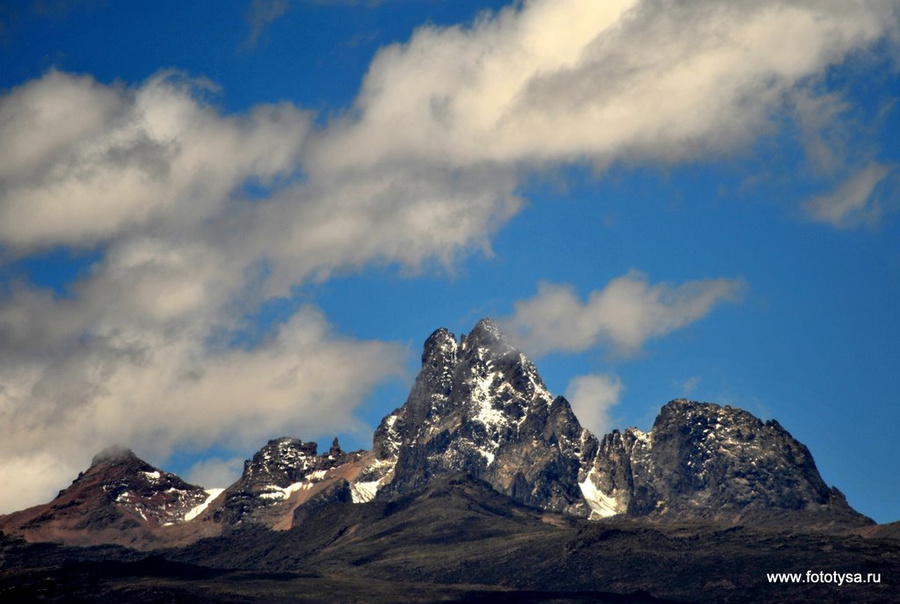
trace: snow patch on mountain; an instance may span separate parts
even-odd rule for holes
[[[214,500],[226,489],[223,488],[213,488],[205,490],[208,496],[204,502],[193,508],[184,515],[183,520],[185,522],[189,522],[204,512],[212,502]]]
[[[308,489],[312,487],[313,482],[309,481],[302,481],[286,486],[288,487],[279,487],[276,485],[270,485],[265,489],[258,493],[258,496],[264,499],[281,500],[286,500],[296,491]]]
[[[380,486],[380,481],[370,481],[366,482],[359,482],[351,484],[351,495],[353,503],[366,503],[372,501],[375,497]]]
[[[620,509],[615,497],[604,493],[595,485],[592,479],[596,472],[593,467],[586,477],[585,480],[579,483],[580,489],[591,511],[590,519],[604,518],[622,513],[626,510]]]

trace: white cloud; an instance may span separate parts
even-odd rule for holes
[[[203,94],[203,81],[186,79],[174,72],[161,72],[136,89],[101,85],[87,77],[77,77],[53,71],[0,99],[0,139],[8,141],[0,155],[0,243],[25,250],[62,244],[87,246],[147,227],[186,230],[222,211],[236,190],[248,180],[266,181],[294,172],[305,137],[310,127],[309,115],[288,104],[255,106],[247,115],[224,117],[197,99]]]
[[[0,467],[10,468],[0,500],[0,510],[19,508],[24,492],[35,498],[30,503],[47,499],[64,485],[56,481],[64,471],[37,483],[30,473],[15,471],[23,456],[37,463],[42,460],[71,473],[85,467],[96,450],[113,443],[123,443],[156,460],[163,460],[178,448],[201,449],[212,444],[235,448],[253,448],[276,434],[298,435],[366,429],[353,413],[368,392],[387,377],[400,375],[404,350],[400,345],[346,338],[333,333],[320,311],[306,306],[294,315],[269,341],[249,350],[241,348],[209,349],[202,331],[188,330],[177,333],[126,322],[98,324],[80,340],[64,339],[58,351],[16,356],[8,353],[0,373]]]
[[[270,292],[284,294],[289,285],[311,278],[322,280],[337,271],[361,268],[372,262],[397,263],[415,272],[427,260],[436,259],[448,266],[459,252],[474,248],[490,254],[490,237],[522,208],[522,200],[512,193],[516,185],[514,176],[509,170],[485,169],[450,170],[410,164],[385,170],[351,171],[336,178],[315,178],[280,195],[276,202],[256,213],[255,242],[260,254],[267,253],[272,265]]]
[[[187,482],[209,488],[225,488],[231,485],[241,476],[243,469],[243,458],[238,457],[229,459],[213,458],[208,458],[195,463],[185,474],[184,478]]]
[[[71,460],[57,457],[48,452],[37,451],[29,454],[4,456],[0,465],[0,484],[10,485],[3,490],[0,502],[0,510],[7,512],[23,509],[46,501],[49,494],[55,494],[60,489],[66,487],[77,475],[77,471],[85,469]]]
[[[600,438],[612,429],[612,423],[609,413],[610,408],[618,403],[621,392],[624,388],[620,379],[616,376],[591,374],[579,376],[572,379],[566,389],[565,396],[570,402],[573,409],[581,424]]]
[[[482,162],[554,163],[587,159],[601,166],[618,159],[646,159],[677,162],[737,148],[771,129],[770,118],[784,104],[786,92],[847,54],[880,38],[895,24],[896,3],[878,0],[853,3],[829,0],[814,3],[770,1],[722,2],[536,0],[512,6],[469,27],[421,27],[407,44],[382,49],[372,63],[351,119],[332,131],[311,153],[318,170],[380,165],[416,158],[458,166]]]
[[[836,228],[842,229],[875,224],[880,218],[881,210],[876,197],[876,188],[892,173],[888,167],[877,163],[873,163],[854,174],[842,183],[831,193],[813,198],[804,203],[804,208],[812,220],[830,224]]]
[[[739,300],[747,285],[740,279],[713,279],[690,281],[677,286],[666,283],[651,285],[642,274],[633,271],[609,282],[604,289],[591,292],[586,302],[581,301],[572,286],[541,283],[536,297],[514,303],[514,315],[503,322],[522,348],[535,357],[554,351],[577,352],[601,345],[611,346],[620,354],[628,355],[637,352],[647,340],[660,337],[703,318],[719,303]]]

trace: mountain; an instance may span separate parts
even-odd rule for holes
[[[52,502],[0,517],[0,602],[40,601],[395,602],[694,602],[897,601],[891,578],[900,573],[898,525],[877,525],[851,508],[841,492],[823,482],[810,451],[774,420],[763,421],[742,409],[678,399],[664,405],[649,432],[630,428],[598,438],[582,427],[565,398],[551,396],[533,364],[505,338],[495,323],[483,319],[465,336],[438,329],[425,341],[421,369],[405,403],[386,416],[375,431],[372,451],[344,452],[336,439],[320,454],[316,443],[289,437],[272,439],[245,462],[242,476],[227,488],[206,490],[150,465],[122,446],[106,449]],[[771,581],[766,573],[796,573],[801,580]],[[831,575],[814,583],[802,580],[812,571]],[[854,577],[839,586],[834,574]]]
[[[0,530],[32,540],[74,544],[117,543],[142,548],[182,545],[251,525],[286,531],[305,521],[315,508],[342,502],[392,501],[427,489],[434,481],[460,475],[483,483],[516,504],[577,518],[630,517],[658,523],[711,522],[804,526],[835,531],[857,530],[875,523],[850,508],[841,492],[824,484],[810,452],[774,420],[765,422],[740,409],[678,399],[665,404],[649,433],[632,428],[598,438],[582,427],[565,398],[551,396],[532,362],[505,338],[497,324],[486,318],[459,339],[441,327],[425,341],[421,369],[404,404],[385,417],[375,431],[372,451],[343,452],[336,438],[327,452],[318,455],[317,443],[286,437],[271,440],[247,461],[239,481],[224,489],[206,490],[147,464],[125,448],[111,448],[97,455],[90,467],[52,502],[0,518]]]
[[[349,485],[348,479],[356,482],[362,470],[369,467],[372,455],[363,451],[348,453],[343,452],[336,437],[328,453],[317,455],[317,443],[287,437],[271,440],[250,459],[245,462],[242,476],[236,483],[225,489],[221,499],[204,511],[204,519],[212,519],[215,523],[229,525],[251,522],[278,529],[286,529],[292,527],[295,510],[339,483]],[[363,501],[372,498],[367,490],[354,489],[349,494],[351,501]]]
[[[183,523],[192,510],[206,501],[210,495],[201,487],[187,483],[177,476],[154,467],[139,458],[128,448],[113,446],[95,455],[88,469],[79,476],[51,502],[14,513],[0,518],[0,530],[20,535],[33,541],[56,541],[74,545],[92,545],[98,543],[110,543],[149,548],[169,541],[160,536],[170,527]]]
[[[807,447],[796,440],[775,420],[764,422],[741,409],[679,399],[665,404],[648,434],[632,428],[604,436],[586,477],[587,487],[605,507],[596,510],[596,514],[623,513],[629,516],[675,521],[706,520],[752,523],[785,523],[827,526],[866,526],[873,522],[852,509],[840,491],[825,484]]]
[[[486,318],[458,340],[444,328],[434,332],[425,343],[421,370],[404,405],[387,416],[375,432],[373,451],[383,464],[393,464],[393,477],[379,496],[386,497],[418,491],[436,477],[464,471],[521,503],[551,511],[598,519],[619,514],[663,521],[721,520],[730,522],[789,523],[847,528],[872,524],[871,520],[852,510],[841,492],[824,484],[810,452],[775,421],[764,422],[743,410],[680,399],[665,404],[649,433],[632,428],[597,438],[581,427],[567,400],[550,395],[532,362],[508,342],[494,322]]]
[[[253,522],[238,523],[230,532],[176,549],[158,550],[149,555],[118,547],[68,548],[47,544],[30,544],[0,534],[0,601],[113,602],[337,602],[594,603],[729,602],[734,604],[808,602],[896,603],[896,585],[889,579],[900,573],[900,540],[770,526],[744,526],[715,522],[650,522],[621,515],[594,521],[519,504],[487,483],[462,473],[433,478],[425,488],[405,495],[355,505],[348,496],[349,482],[339,481],[331,488],[297,509],[303,517],[291,530],[273,531]],[[767,572],[827,575],[833,578],[812,584],[803,581],[769,582]],[[833,577],[836,572],[851,579],[839,585]]]
[[[592,448],[595,438],[580,425],[566,399],[549,394],[533,364],[519,351],[509,344],[493,321],[483,320],[458,342],[446,329],[438,329],[426,341],[422,357],[422,368],[404,405],[386,417],[375,432],[373,449],[378,459],[393,466],[393,476],[381,497],[412,492],[424,487],[435,477],[460,472],[469,473],[519,502],[544,509],[585,516],[590,512],[577,481],[585,450]]]
[[[897,602],[895,588],[888,579],[900,570],[900,541],[862,539],[858,536],[767,525],[735,525],[725,522],[648,522],[643,518],[617,516],[594,521],[521,504],[479,479],[460,473],[434,477],[425,488],[395,498],[378,498],[362,506],[339,500],[310,511],[293,530],[274,533],[246,527],[228,537],[201,541],[171,556],[178,563],[224,570],[238,568],[280,579],[265,586],[265,595],[287,589],[286,583],[314,578],[343,594],[319,601],[590,602],[653,602],[663,599],[685,602]],[[798,572],[804,575],[809,569],[872,573],[880,577],[879,584],[769,583],[765,572]],[[345,592],[362,580],[375,585],[354,596]],[[409,594],[426,588],[439,590],[414,600]],[[381,594],[384,582],[394,582],[390,595]],[[479,594],[450,595],[462,589],[483,591]],[[293,589],[312,590],[308,584]]]

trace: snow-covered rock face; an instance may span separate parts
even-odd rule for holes
[[[825,486],[807,449],[774,422],[763,422],[746,412],[713,404],[674,400],[663,407],[650,433],[631,428],[606,434],[600,441],[581,426],[564,397],[552,398],[531,361],[507,342],[495,323],[484,319],[458,340],[445,329],[436,330],[426,341],[422,357],[422,369],[405,404],[384,419],[375,434],[374,450],[382,468],[377,487],[386,497],[423,488],[434,477],[459,472],[478,477],[524,504],[598,519],[618,514],[678,519],[745,518],[771,510],[788,511],[828,510],[839,516],[853,513],[839,492]],[[353,499],[367,497],[369,493],[359,486]]]
[[[599,494],[598,501],[616,501],[616,510],[630,515],[677,519],[729,519],[760,520],[773,511],[784,512],[810,511],[848,517],[855,514],[839,492],[824,483],[807,448],[796,440],[775,421],[765,422],[740,409],[679,399],[664,405],[649,434],[631,428],[620,434],[616,431],[604,437],[590,471],[590,492]]]
[[[445,329],[436,330],[426,341],[422,357],[422,368],[405,405],[384,419],[375,434],[374,449],[378,458],[393,465],[393,479],[385,491],[389,494],[408,492],[422,487],[434,476],[463,472],[483,479],[500,491],[524,503],[554,510],[586,515],[589,511],[577,484],[583,448],[589,435],[580,425],[564,399],[554,399],[543,383],[534,366],[525,356],[506,341],[496,324],[486,318],[458,340]]]
[[[244,472],[241,480],[251,485],[286,487],[303,479],[317,462],[317,444],[313,442],[304,443],[298,439],[285,437],[269,441],[266,445],[255,454],[252,459],[245,462]]]
[[[169,526],[185,522],[185,514],[204,501],[207,495],[201,487],[187,483],[176,475],[162,471],[135,456],[133,452],[123,447],[111,447],[95,456],[89,469],[73,483],[69,490],[98,489],[105,501],[119,512],[124,512],[129,516],[136,517],[151,526]],[[80,498],[88,498],[83,493]]]
[[[210,489],[206,489],[207,497],[203,502],[193,508],[184,515],[183,521],[188,522],[201,515],[209,506],[212,501],[218,497],[225,489],[223,488],[214,488]]]
[[[242,477],[225,491],[225,498],[221,507],[214,512],[215,521],[233,524],[255,516],[265,509],[286,502],[295,492],[307,490],[324,479],[327,471],[359,456],[345,454],[340,448],[336,440],[327,454],[318,455],[316,442],[304,442],[298,439],[285,437],[271,440],[250,459],[245,462]]]

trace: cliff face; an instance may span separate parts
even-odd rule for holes
[[[796,512],[796,518],[821,523],[865,523],[870,522],[851,509],[841,492],[824,484],[808,449],[796,440],[774,420],[764,422],[743,410],[681,399],[672,401],[663,407],[650,432],[646,433],[631,429],[606,435],[591,466],[590,478],[600,492],[615,502],[616,512],[633,516],[675,520],[776,521]]]
[[[422,369],[405,404],[384,419],[374,435],[374,452],[380,459],[393,463],[393,478],[382,496],[411,492],[424,487],[434,478],[462,472],[485,481],[497,490],[526,505],[586,516],[589,510],[579,488],[577,479],[585,448],[593,446],[593,437],[579,424],[566,399],[553,397],[547,390],[532,363],[506,341],[495,324],[489,320],[483,320],[458,342],[446,329],[437,330],[426,341],[422,359]]]
[[[543,509],[596,518],[619,514],[673,521],[718,520],[732,522],[790,522],[861,525],[872,522],[851,509],[841,492],[825,485],[808,450],[775,421],[765,422],[740,409],[676,399],[665,405],[648,433],[632,428],[597,438],[580,425],[566,399],[549,394],[534,365],[504,338],[496,324],[484,319],[458,341],[445,329],[436,330],[426,341],[422,357],[422,369],[405,404],[384,419],[375,434],[374,454],[392,469],[392,480],[381,496],[413,492],[426,486],[432,478],[462,472],[484,481],[516,501]]]

